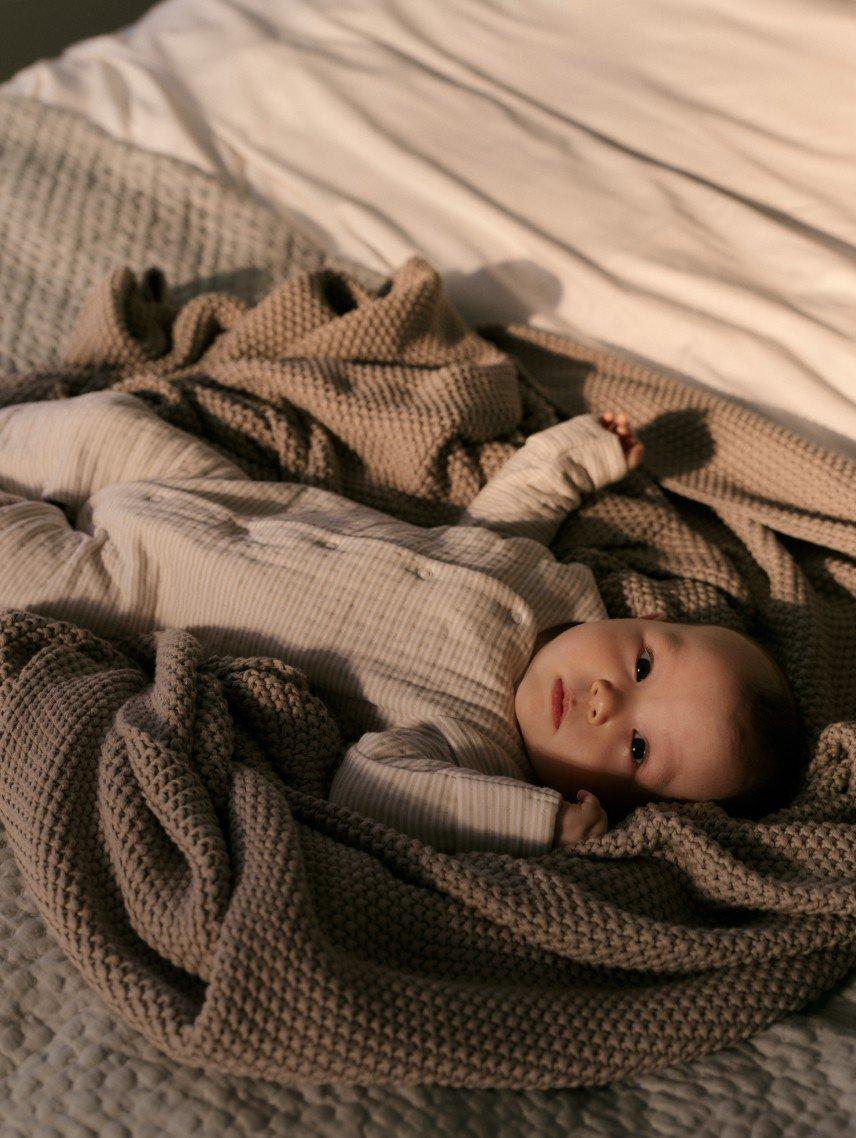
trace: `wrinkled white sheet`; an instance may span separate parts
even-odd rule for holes
[[[118,34],[95,37],[20,72],[4,88],[80,111],[118,138],[186,160],[247,188],[347,255],[385,272],[417,250],[437,266],[462,314],[472,322],[519,320],[599,343],[749,403],[808,437],[856,457],[856,8],[833,0],[552,0],[169,0]]]

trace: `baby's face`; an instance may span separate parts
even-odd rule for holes
[[[675,623],[654,619],[609,619],[575,625],[549,639],[534,655],[514,694],[518,728],[538,779],[573,801],[579,788],[592,791],[609,813],[627,811],[645,802],[672,799],[705,800],[726,798],[745,789],[747,773],[738,767],[732,744],[741,681],[748,669],[763,667],[763,657],[743,638],[725,628]],[[553,718],[560,691],[566,699],[565,715],[557,725]]]

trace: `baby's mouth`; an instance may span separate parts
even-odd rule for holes
[[[570,689],[565,689],[562,679],[557,677],[551,690],[551,708],[555,730],[558,730],[568,710],[576,702]]]

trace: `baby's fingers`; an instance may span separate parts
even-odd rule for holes
[[[601,837],[608,830],[608,818],[596,795],[586,790],[580,790],[577,795],[579,805],[580,814],[586,818],[583,839],[591,837]]]

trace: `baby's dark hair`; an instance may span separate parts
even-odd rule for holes
[[[736,717],[735,740],[741,767],[749,773],[749,783],[739,794],[716,801],[730,814],[757,820],[780,809],[793,798],[799,788],[804,733],[796,700],[785,672],[770,651],[747,633],[733,630],[761,652],[769,666],[764,669],[756,668],[747,673],[741,687],[741,699]]]

